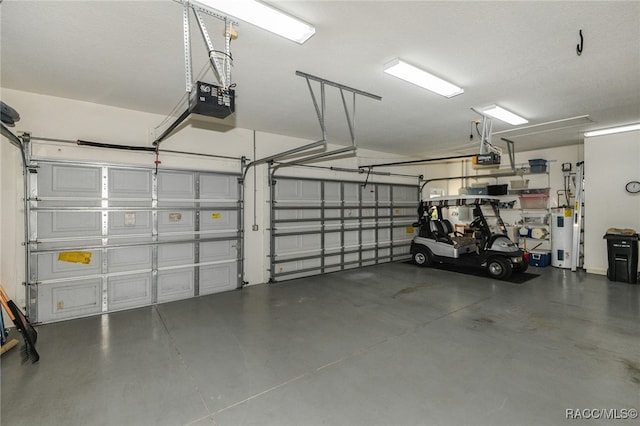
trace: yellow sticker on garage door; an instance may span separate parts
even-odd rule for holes
[[[74,263],[90,264],[91,262],[92,252],[69,251],[71,252],[59,252],[58,261]]]
[[[406,233],[409,234],[413,234],[414,232],[414,227],[412,226],[407,226],[406,229]]]
[[[213,218],[211,219],[220,219],[221,217],[221,213],[212,213],[211,217]]]

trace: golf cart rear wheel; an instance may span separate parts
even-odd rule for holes
[[[419,248],[414,251],[412,258],[415,264],[425,267],[430,265],[432,262],[432,255],[429,249],[425,248]]]
[[[506,279],[510,277],[512,273],[512,267],[510,262],[505,259],[499,257],[495,257],[488,260],[487,263],[486,269],[489,275],[494,278],[499,279]]]

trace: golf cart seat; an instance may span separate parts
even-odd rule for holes
[[[460,235],[456,235],[453,227],[450,221],[446,219],[442,219],[442,227],[447,236],[452,242],[455,248],[462,247],[470,245],[476,245],[476,240],[472,237],[467,237]]]

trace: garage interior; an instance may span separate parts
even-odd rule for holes
[[[5,1],[0,2],[2,133],[0,145],[0,284],[38,332],[31,349],[6,308],[2,310],[1,425],[191,425],[550,424],[612,421],[635,425],[640,404],[640,295],[637,266],[640,203],[640,2],[260,1],[303,22],[304,39],[293,41],[256,25],[225,1]],[[529,269],[496,273],[490,266],[496,233],[510,238],[517,257],[528,259]],[[449,93],[440,94],[404,81],[393,73],[405,63],[444,79]],[[435,253],[431,243],[457,248],[462,234],[477,244],[461,257]],[[512,125],[490,112],[497,105],[522,119]],[[432,224],[448,222],[453,228],[439,241]],[[473,221],[484,214],[490,222],[486,236]],[[420,247],[430,262],[420,267]],[[471,268],[460,261],[472,258],[477,264]]]

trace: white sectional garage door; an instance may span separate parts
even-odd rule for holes
[[[271,279],[275,281],[406,259],[410,258],[410,242],[415,234],[412,224],[416,219],[416,211],[419,198],[419,187],[415,185],[403,185],[375,183],[364,186],[357,182],[290,178],[277,178],[271,189]]]
[[[29,250],[30,264],[28,294],[29,314],[35,322],[43,323],[98,314],[229,290],[237,288],[240,282],[240,213],[238,175],[194,171],[160,170],[156,175],[152,169],[107,165],[90,165],[40,161],[30,176],[30,239]]]

